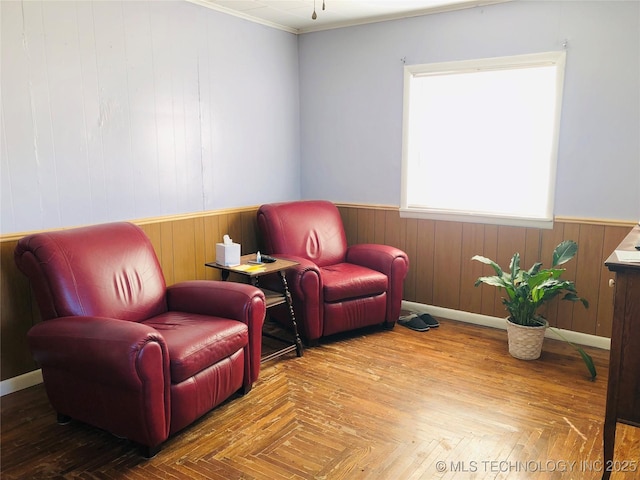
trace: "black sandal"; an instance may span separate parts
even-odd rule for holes
[[[440,326],[439,322],[432,316],[427,313],[423,313],[417,316],[430,328],[436,328]]]
[[[397,323],[410,329],[421,332],[429,331],[429,326],[418,316],[414,314],[405,317],[401,317]]]

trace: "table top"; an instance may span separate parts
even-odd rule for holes
[[[298,262],[277,258],[275,262],[269,263],[253,264],[247,263],[250,261],[255,261],[256,253],[240,256],[240,265],[234,266],[225,266],[212,262],[206,263],[205,266],[214,268],[243,275],[250,277],[254,277],[271,273],[282,271],[299,264]]]
[[[640,270],[640,261],[631,261],[620,258],[623,253],[627,252],[636,257],[640,256],[640,251],[636,250],[635,247],[640,241],[640,225],[636,225],[614,251],[605,262],[605,264],[610,271],[633,270]]]

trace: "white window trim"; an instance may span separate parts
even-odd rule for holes
[[[543,228],[549,229],[553,227],[553,214],[555,194],[557,159],[566,56],[565,50],[512,56],[417,65],[405,65],[404,70],[402,160],[401,183],[401,197],[400,216],[404,218],[415,218],[515,226]],[[409,207],[407,196],[408,148],[410,86],[412,77],[445,72],[456,72],[490,70],[545,65],[557,65],[556,86],[557,90],[555,112],[555,127],[553,131],[548,196],[548,208],[544,218],[528,218],[514,216],[479,214],[468,212],[446,211],[436,209]]]

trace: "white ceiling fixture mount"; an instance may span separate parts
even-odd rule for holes
[[[252,21],[297,34],[409,17],[488,5],[513,0],[331,0],[329,9],[325,7],[325,0],[322,1],[322,12],[318,16],[315,4],[321,0],[186,0],[194,3],[216,10]]]

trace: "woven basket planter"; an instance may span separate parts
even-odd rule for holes
[[[515,358],[525,360],[534,360],[539,358],[541,354],[542,346],[546,329],[548,325],[536,326],[523,326],[513,323],[507,319],[507,329],[509,349],[509,353]]]

